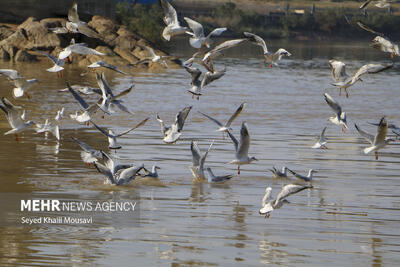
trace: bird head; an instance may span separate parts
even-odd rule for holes
[[[250,162],[254,161],[258,161],[259,160],[255,157],[251,157],[250,160]]]

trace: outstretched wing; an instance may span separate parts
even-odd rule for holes
[[[190,107],[186,107],[177,114],[176,117],[175,123],[177,127],[177,131],[180,132],[182,131],[185,121],[192,107],[193,106],[188,106]]]
[[[188,24],[189,26],[192,30],[195,36],[195,37],[199,38],[200,37],[204,37],[204,33],[203,26],[199,23],[198,22],[191,19],[187,17],[184,17],[184,19]]]
[[[287,184],[289,185],[285,185],[277,196],[275,202],[274,201],[274,206],[277,206],[278,204],[289,196],[293,194],[297,193],[308,188],[312,188],[314,186],[309,185],[305,185]]]
[[[68,19],[70,22],[77,23],[80,21],[79,18],[79,16],[77,10],[77,3],[73,3],[72,7],[69,9],[68,14]]]
[[[356,129],[361,136],[365,139],[372,144],[374,142],[374,138],[376,138],[371,134],[370,134],[367,132],[359,128],[357,124],[354,124]]]
[[[257,35],[252,33],[246,32],[242,33],[248,38],[249,38],[249,40],[257,45],[261,46],[263,49],[264,54],[268,54],[268,50],[265,42],[264,39]]]
[[[247,126],[248,125],[244,122],[243,121],[240,133],[241,135],[237,153],[239,156],[240,157],[244,157],[248,156],[248,154],[250,143],[250,138]]]
[[[170,3],[166,0],[160,0],[160,2],[164,12],[164,16],[163,19],[165,23],[167,26],[172,25],[178,25],[179,23],[177,17],[177,13],[176,11]]]
[[[374,139],[373,144],[374,145],[380,144],[384,143],[385,140],[387,135],[388,129],[388,124],[386,119],[384,118],[386,117],[382,117],[379,124],[377,132],[377,134]]]
[[[340,116],[341,112],[342,114],[342,110],[341,106],[328,94],[326,93],[324,94],[325,98],[325,99],[327,103],[332,109],[333,111],[334,109],[334,112]]]
[[[244,101],[237,109],[234,114],[230,117],[225,126],[227,127],[231,127],[230,126],[234,120],[238,117],[243,110],[246,104]]]
[[[136,129],[144,125],[149,119],[149,117],[143,120],[139,123],[133,127],[115,136],[118,137],[122,136],[124,135],[135,129]]]
[[[198,112],[209,119],[217,124],[218,126],[223,127],[223,124],[221,122],[214,118],[206,114],[199,111]]]
[[[377,32],[371,28],[364,24],[360,21],[358,21],[357,24],[361,29],[362,27],[362,29],[375,34],[389,40],[389,37],[388,37],[382,33]]]
[[[68,89],[73,96],[78,102],[85,110],[89,108],[89,106],[87,102],[72,88],[68,82],[67,81],[67,85]]]

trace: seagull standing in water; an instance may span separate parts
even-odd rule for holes
[[[363,150],[365,154],[369,154],[371,152],[375,152],[375,157],[377,161],[378,159],[378,150],[384,147],[391,142],[392,142],[396,141],[394,139],[386,138],[388,129],[388,125],[387,120],[383,117],[382,117],[379,124],[377,131],[377,133],[375,136],[366,132],[362,130],[355,124],[355,126],[360,135],[366,139],[371,145],[372,146],[366,148]]]
[[[303,180],[307,182],[310,182],[312,179],[313,173],[317,173],[317,171],[313,169],[311,169],[309,170],[307,175],[305,176],[306,175],[301,175],[289,169],[287,170],[292,173],[296,178]]]
[[[18,142],[19,141],[18,137],[18,133],[26,130],[31,126],[35,124],[35,122],[30,120],[26,122],[22,119],[21,115],[22,115],[20,111],[21,107],[13,105],[9,100],[3,97],[1,99],[0,109],[3,110],[6,115],[8,122],[12,129],[3,134],[5,135],[12,134],[16,135],[15,136],[15,140]]]
[[[272,68],[273,65],[279,65],[275,62],[280,61],[283,56],[291,56],[291,52],[290,54],[286,49],[280,48],[274,53],[269,52],[266,45],[265,41],[259,36],[255,34],[247,32],[243,32],[244,36],[248,38],[250,42],[254,43],[254,44],[262,47],[263,49],[264,63],[267,63],[267,61],[270,61],[270,66],[268,67]]]
[[[142,177],[147,177],[158,178],[159,176],[157,170],[157,169],[161,169],[161,168],[155,165],[153,165],[151,171],[147,170],[144,166],[143,168],[144,174],[143,173]]]
[[[231,179],[233,176],[234,175],[229,175],[215,176],[210,167],[208,167],[206,168],[209,175],[208,180],[209,183],[221,183]]]
[[[272,189],[273,188],[269,187],[266,188],[264,197],[262,199],[262,208],[259,210],[259,214],[265,216],[265,218],[269,218],[272,211],[281,207],[288,196],[299,192],[309,188],[314,188],[310,185],[303,185],[289,184],[284,186],[283,185],[282,189],[275,199],[272,199],[271,196]]]
[[[119,134],[115,134],[111,129],[107,131],[97,125],[92,121],[91,122],[100,132],[108,138],[109,146],[110,149],[112,149],[116,150],[122,148],[122,146],[118,143],[117,138],[118,138],[142,126],[147,122],[149,118],[143,119],[140,123],[133,127]]]
[[[269,170],[273,173],[273,177],[276,178],[287,178],[287,172],[288,168],[286,166],[282,167],[282,170],[280,171],[273,166],[273,168]]]
[[[237,141],[237,140],[234,136],[229,130],[227,131],[235,147],[235,153],[236,159],[228,163],[238,165],[238,173],[240,176],[240,166],[245,164],[249,164],[254,161],[255,161],[259,160],[254,157],[250,157],[248,156],[248,152],[250,145],[250,138],[248,130],[247,125],[244,121],[241,126],[240,137],[240,141]]]
[[[347,127],[347,122],[346,113],[342,111],[342,109],[341,107],[329,94],[325,93],[324,96],[327,103],[332,109],[335,112],[336,116],[334,117],[330,117],[329,120],[330,121],[335,124],[342,127],[343,134],[344,132],[345,134]]]
[[[188,29],[189,28],[180,26],[180,24],[178,20],[177,13],[173,6],[166,0],[160,0],[161,7],[163,8],[164,14],[163,20],[166,25],[167,25],[164,29],[162,33],[163,40],[170,41],[171,37],[182,34],[184,34]]]
[[[208,47],[209,49],[212,43],[211,37],[214,36],[218,36],[222,34],[223,32],[227,30],[227,28],[217,28],[215,29],[206,36],[204,34],[204,30],[202,25],[198,22],[191,19],[187,17],[184,17],[185,21],[186,21],[193,32],[186,31],[187,34],[191,35],[191,37],[189,40],[191,46],[195,48],[200,49],[204,46]]]
[[[322,148],[320,149],[328,149],[328,147],[326,145],[327,143],[325,135],[325,130],[326,132],[327,127],[324,127],[322,131],[320,136],[318,137],[318,141],[312,146],[310,147],[316,149]]]
[[[228,131],[233,129],[230,127],[232,123],[240,114],[243,110],[246,104],[247,103],[243,102],[232,115],[225,124],[222,124],[221,122],[214,118],[206,114],[199,111],[200,115],[201,114],[212,121],[216,123],[219,127],[216,131],[222,132],[222,136],[224,140],[225,139],[224,134],[224,132],[228,132]]]
[[[162,132],[164,136],[163,141],[168,144],[172,144],[176,142],[180,137],[182,134],[183,127],[186,119],[189,113],[192,108],[192,106],[188,106],[190,107],[186,107],[179,112],[176,116],[174,124],[170,126],[165,126],[164,122],[163,121],[159,116],[157,113],[156,117],[157,121],[159,121],[161,128],[161,132]]]

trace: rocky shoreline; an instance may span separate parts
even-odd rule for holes
[[[105,61],[110,64],[125,67],[147,69],[151,71],[157,71],[165,68],[163,64],[150,62],[132,67],[133,64],[148,57],[147,51],[143,49],[143,45],[151,47],[160,55],[165,55],[167,54],[153,47],[148,41],[131,31],[125,26],[116,24],[113,20],[100,16],[95,15],[88,24],[88,25],[98,32],[99,38],[90,38],[78,33],[73,33],[57,34],[48,29],[52,28],[65,26],[66,19],[60,18],[49,18],[38,20],[31,16],[20,25],[4,24],[0,24],[0,60],[18,62],[29,62],[40,61],[45,58],[37,50],[45,51],[56,57],[63,48],[69,45],[72,38],[78,43],[82,42],[95,49],[105,54],[105,56],[72,54],[71,59],[72,64],[76,64],[80,67],[86,67],[92,63],[101,60]],[[179,59],[172,57],[166,60],[170,68],[180,68]]]

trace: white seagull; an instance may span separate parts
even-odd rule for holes
[[[308,173],[305,177],[305,175],[301,175],[289,169],[287,170],[292,173],[296,178],[309,182],[312,180],[313,174],[313,173],[317,173],[317,171],[313,169],[309,169]]]
[[[379,0],[374,2],[378,2],[374,5],[379,8],[385,8],[390,6],[391,2],[392,1],[384,0]],[[375,0],[367,0],[367,1],[363,3],[360,7],[360,9],[363,9],[367,7],[370,3],[374,1]]]
[[[328,149],[328,147],[326,145],[327,143],[325,135],[325,130],[326,132],[327,127],[324,127],[319,137],[318,138],[317,142],[312,146],[311,147],[311,148],[316,149]]]
[[[128,73],[124,72],[117,67],[104,61],[97,61],[93,63],[89,65],[88,64],[88,68],[99,68],[101,67],[109,69],[125,75]]]
[[[330,117],[329,120],[330,121],[335,124],[342,127],[342,131],[345,133],[347,128],[348,128],[347,124],[347,120],[346,113],[342,111],[342,109],[338,102],[335,101],[329,94],[325,93],[324,96],[327,103],[335,113],[336,114],[334,117]]]
[[[122,148],[122,146],[118,143],[117,138],[118,138],[142,126],[147,122],[149,118],[147,118],[143,120],[135,126],[121,133],[117,134],[115,134],[110,128],[107,133],[107,131],[97,125],[92,121],[91,122],[100,132],[108,138],[109,146],[110,149],[114,149],[114,150]]]
[[[187,17],[184,17],[185,21],[186,21],[193,32],[186,31],[187,34],[191,35],[191,37],[189,40],[190,45],[195,48],[200,49],[205,45],[208,49],[212,43],[211,37],[214,36],[218,36],[222,34],[223,32],[227,30],[227,28],[217,28],[212,31],[206,36],[204,34],[204,30],[202,25],[198,22]]]
[[[244,121],[241,126],[240,137],[240,141],[237,141],[237,140],[232,133],[228,130],[227,132],[235,146],[235,155],[236,159],[228,163],[238,165],[238,173],[240,176],[240,166],[245,164],[249,164],[254,161],[258,161],[259,160],[254,157],[250,157],[248,156],[248,152],[250,145],[250,138],[248,130],[247,125]]]
[[[262,207],[259,211],[259,214],[265,216],[265,218],[269,218],[272,211],[281,207],[288,196],[299,192],[309,188],[314,188],[310,185],[303,185],[290,184],[283,186],[282,189],[275,199],[271,199],[271,193],[272,189],[271,187],[267,187],[265,191],[265,194],[262,200]]]
[[[212,121],[216,123],[219,127],[216,131],[222,132],[223,139],[225,138],[224,136],[224,132],[229,132],[227,131],[232,130],[231,125],[234,120],[238,117],[243,110],[246,104],[244,101],[231,116],[225,124],[222,124],[221,122],[214,118],[206,114],[199,111],[200,115],[201,114]]]
[[[90,28],[86,22],[80,21],[79,16],[77,10],[77,3],[73,3],[72,7],[69,9],[68,14],[68,20],[66,23],[66,27],[69,32],[76,33],[80,33],[92,38],[99,38],[99,36],[97,32]]]
[[[175,121],[171,126],[165,126],[164,122],[163,121],[159,116],[157,113],[156,117],[157,121],[159,121],[161,128],[161,132],[162,132],[164,136],[163,141],[166,143],[171,144],[176,142],[180,137],[182,133],[183,127],[186,119],[192,107],[193,106],[188,106],[190,107],[186,107],[179,112],[176,116]]]
[[[65,61],[61,59],[56,58],[49,54],[42,51],[38,50],[38,52],[50,59],[54,64],[52,68],[47,69],[48,72],[55,72],[57,73],[57,77],[62,77],[62,70],[64,70],[63,64],[64,66],[65,62]]]
[[[97,51],[97,50],[87,47],[87,44],[83,43],[75,43],[74,39],[72,39],[70,45],[66,47],[59,53],[58,58],[60,60],[64,60],[65,58],[69,58],[72,52],[73,53],[85,55],[98,55],[103,56],[106,54]]]
[[[200,79],[201,74],[202,72],[197,68],[188,66],[184,66],[187,71],[187,72],[191,74],[192,78],[191,84],[192,86],[188,92],[192,94],[192,99],[193,99],[195,95],[199,101],[199,97],[203,94],[201,92],[204,87],[214,81],[220,78],[225,75],[226,71],[226,69],[214,71],[215,72],[208,71],[204,74],[202,79]]]
[[[15,140],[18,142],[19,141],[18,137],[18,133],[26,130],[31,126],[35,124],[35,122],[30,120],[26,122],[22,119],[20,111],[21,107],[13,105],[9,100],[3,97],[1,99],[0,109],[2,109],[6,115],[8,122],[12,129],[3,134],[5,135],[12,134],[16,135],[15,136]]]
[[[49,132],[53,134],[53,137],[54,135],[59,142],[60,138],[60,133],[58,124],[52,125],[52,123],[48,120],[50,119],[46,119],[44,124],[36,124],[36,128],[35,129],[36,133],[45,133],[47,138],[47,133]]]
[[[373,40],[372,43],[373,41],[372,47],[376,48],[384,52],[390,53],[390,58],[394,58],[395,55],[400,56],[400,53],[399,46],[393,42],[390,38],[382,33],[377,32],[372,29],[359,21],[359,22],[356,23],[363,29],[369,32],[373,33],[377,35]]]
[[[157,170],[157,169],[161,169],[161,168],[155,165],[153,165],[151,171],[147,170],[144,166],[143,168],[144,174],[140,175],[143,177],[147,177],[158,178],[159,176]]]
[[[89,105],[75,90],[71,88],[71,87],[67,82],[67,86],[70,92],[77,101],[79,104],[83,109],[79,114],[78,110],[75,114],[70,114],[71,119],[75,120],[81,123],[88,123],[91,119],[91,115],[95,113],[99,108],[99,103],[93,104],[89,106]],[[98,102],[101,102],[101,98],[100,101]]]
[[[371,144],[371,146],[364,149],[364,154],[368,154],[371,152],[375,152],[375,157],[377,161],[378,159],[378,150],[384,147],[391,142],[392,142],[396,141],[394,139],[386,138],[388,129],[388,125],[387,120],[383,117],[382,117],[379,124],[377,131],[377,133],[375,136],[366,132],[362,130],[355,124],[355,126],[360,135],[365,139]]]
[[[189,29],[186,27],[181,27],[177,17],[177,13],[173,6],[166,0],[160,0],[160,3],[162,7],[164,12],[164,16],[163,18],[164,22],[167,26],[163,29],[162,36],[166,41],[170,41],[171,37],[182,34],[183,34]]]
[[[153,48],[143,45],[137,45],[148,52],[148,57],[145,58],[136,62],[133,64],[134,66],[140,64],[148,62],[152,62],[155,63],[160,61],[166,68],[169,68],[167,63],[166,63],[165,59],[171,57],[169,56],[161,56],[156,54]]]
[[[211,50],[205,54],[202,60],[204,63],[204,64],[208,65],[210,61],[222,54],[222,50],[223,51],[227,49],[232,48],[248,40],[247,38],[243,38],[241,39],[235,39],[226,41],[222,43],[215,47]]]
[[[271,69],[273,65],[279,65],[275,62],[280,61],[283,56],[291,56],[291,53],[290,53],[286,50],[284,48],[280,48],[274,53],[268,51],[265,41],[259,36],[255,34],[247,32],[243,32],[244,36],[248,38],[248,40],[256,45],[261,46],[263,49],[264,63],[270,62],[270,67]]]
[[[30,98],[29,94],[26,91],[35,83],[39,81],[36,79],[25,79],[22,75],[18,73],[18,71],[10,69],[0,69],[0,76],[5,75],[3,76],[7,76],[8,80],[16,87],[14,88],[13,89],[13,96],[16,98],[22,97],[25,93],[29,99]]]
[[[191,144],[192,162],[192,166],[189,167],[193,175],[196,180],[204,180],[206,179],[204,171],[205,166],[204,165],[209,152],[214,142],[213,140],[207,151],[202,155],[200,150],[196,142],[192,140]]]

